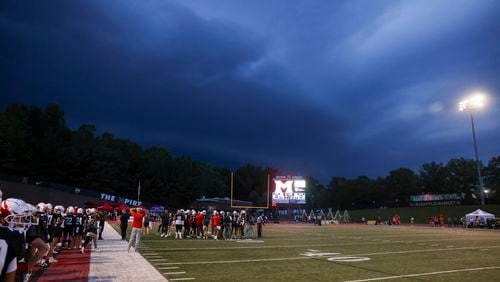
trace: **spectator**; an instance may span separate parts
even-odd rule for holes
[[[120,225],[121,235],[122,239],[121,240],[125,241],[126,237],[126,234],[128,226],[128,221],[130,217],[130,215],[126,209],[124,209],[122,210],[122,214],[120,217]]]
[[[175,238],[178,239],[176,238],[182,239],[182,230],[184,223],[185,219],[184,214],[184,210],[180,209],[182,210],[177,210],[176,216],[175,216],[176,234]]]
[[[150,216],[148,215],[147,214],[144,218],[143,223],[144,228],[144,232],[142,233],[146,233],[144,234],[149,235],[149,232],[151,228],[150,224],[152,223],[151,220]]]
[[[262,238],[262,232],[263,222],[264,220],[261,213],[257,218],[257,228],[258,238]]]
[[[253,215],[249,213],[248,215],[247,222],[248,226],[246,232],[246,234],[247,238],[251,239],[253,236],[253,227],[255,224]]]
[[[103,211],[102,210],[99,214],[98,218],[99,236],[99,238],[97,239],[102,240],[102,235],[104,227],[104,225],[106,217],[106,213]]]
[[[160,236],[163,237],[168,237],[169,235],[168,228],[169,230],[170,219],[170,215],[168,210],[165,210],[163,215],[161,217],[161,223],[157,232],[161,234]]]
[[[131,213],[133,217],[132,229],[130,238],[128,246],[128,251],[129,253],[132,246],[133,244],[134,246],[134,250],[137,252],[139,248],[140,240],[142,233],[143,220],[144,218],[148,213],[148,211],[143,209],[139,207],[140,208],[134,208],[130,209]]]

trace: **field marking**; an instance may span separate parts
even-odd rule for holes
[[[206,247],[194,248],[196,247],[188,248],[183,247],[181,248],[157,248],[154,250],[163,251],[180,251],[213,250],[226,250],[249,249],[266,249],[289,248],[316,247],[335,246],[347,246],[362,245],[385,244],[391,244],[396,243],[411,244],[423,242],[428,242],[451,241],[469,241],[469,239],[439,239],[421,240],[405,241],[399,240],[384,242],[363,242],[341,243],[333,243],[315,244],[293,245],[264,246],[226,247]],[[420,245],[426,245],[425,243]]]
[[[445,271],[441,271],[424,273],[411,274],[395,276],[390,276],[374,278],[366,279],[354,280],[344,281],[347,282],[364,282],[368,281],[385,280],[403,278],[417,277],[422,276],[426,276],[444,274],[460,272],[476,271],[485,270],[500,269],[500,266],[494,266],[490,267],[473,268],[463,269],[458,269]]]
[[[195,280],[195,278],[170,278],[170,281],[175,281],[190,280]]]
[[[486,247],[485,246],[481,246],[479,247],[467,247],[451,248],[431,249],[412,250],[402,251],[381,252],[372,253],[356,254],[349,254],[347,255],[354,256],[361,256],[380,255],[397,254],[416,253],[427,252],[446,251],[467,250],[478,250],[483,249]],[[500,248],[500,246],[486,246],[488,248]]]
[[[316,238],[307,238],[307,240],[322,240],[341,239],[364,240],[376,240],[382,238],[398,238],[402,237],[406,238],[413,237],[429,237],[444,236],[448,237],[453,236],[459,237],[467,233],[466,232],[460,233],[454,232],[452,233],[441,233],[437,234],[433,233],[405,233],[389,235],[377,236],[366,236],[362,237],[358,236],[347,236],[343,234],[338,234],[322,235]],[[277,238],[265,238],[265,242],[278,241],[303,241],[305,238],[285,238],[281,239]],[[475,236],[475,239],[483,240],[492,239],[498,238],[498,236]],[[140,240],[142,241],[146,241],[149,243],[164,243],[164,241],[158,240]],[[485,235],[494,235],[492,234],[482,234]],[[157,250],[154,248],[150,250]],[[173,241],[170,243],[174,243]]]
[[[159,255],[159,253],[142,253],[142,255],[147,255],[145,256],[152,255]]]
[[[161,258],[163,259],[149,259],[149,261],[154,262],[168,261],[168,259]]]
[[[162,274],[166,275],[175,275],[186,274],[186,272],[167,272]]]
[[[277,258],[259,259],[239,260],[214,261],[189,262],[166,263],[163,264],[170,265],[186,265],[207,264],[215,264],[234,263],[255,262],[279,261],[292,260],[298,260],[311,259],[311,257],[291,257],[287,258]]]
[[[168,270],[179,269],[179,267],[159,267],[156,269],[161,270]]]
[[[163,263],[161,264],[168,265],[186,265],[209,264],[239,263],[256,262],[278,261],[295,260],[312,259],[312,257],[303,256],[305,257],[299,257],[277,258],[260,259],[238,260],[214,261],[187,262]],[[354,254],[341,254],[344,256],[359,256],[382,255],[402,254],[413,253],[420,253],[429,252],[448,251],[468,250],[485,249],[485,245],[480,247],[468,247],[454,248],[432,249],[427,249],[413,250],[403,251],[381,252],[374,253]],[[500,246],[486,246],[489,248],[500,248]]]

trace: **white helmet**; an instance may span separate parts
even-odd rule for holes
[[[36,205],[36,209],[38,212],[42,212],[43,213],[47,212],[47,205],[45,203],[41,202]]]
[[[46,205],[48,213],[52,213],[53,209],[53,205],[51,203],[47,203]]]
[[[206,210],[203,210],[202,213],[204,215],[206,215]]]
[[[196,210],[192,209],[194,210],[191,211],[194,216],[196,214]]]
[[[78,208],[77,211],[78,214],[83,214],[83,209],[82,208]]]
[[[217,210],[214,210],[213,212],[213,216],[214,215],[218,214]]]
[[[94,208],[92,208],[89,210],[90,214],[95,214],[96,213],[96,209]]]
[[[69,206],[67,209],[67,213],[74,213],[75,211],[73,206]]]
[[[58,205],[54,207],[54,211],[55,213],[60,214],[64,213],[65,210],[63,206],[62,205]]]
[[[6,222],[8,223],[9,227],[17,229],[21,231],[25,231],[32,225],[36,225],[36,224],[32,217],[36,210],[33,206],[28,204],[22,200],[13,198],[9,198],[1,202],[0,207],[0,213]]]

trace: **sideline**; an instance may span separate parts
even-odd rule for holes
[[[500,266],[492,266],[490,267],[471,268],[465,269],[459,269],[444,271],[431,272],[425,273],[409,274],[405,275],[391,276],[372,278],[368,279],[353,280],[343,281],[346,282],[363,282],[370,281],[385,280],[402,278],[406,278],[423,276],[427,276],[443,274],[462,272],[478,271],[483,270],[489,270],[500,269]]]
[[[90,260],[90,268],[88,281],[139,281],[143,282],[148,281],[169,281],[142,256],[137,252],[132,251],[128,254],[127,249],[128,243],[121,240],[121,237],[118,233],[111,225],[106,222],[103,234],[104,239],[98,241],[98,247],[103,251],[99,252],[92,252]]]

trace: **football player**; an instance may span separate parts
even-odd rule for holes
[[[24,201],[17,199],[7,199],[4,201],[0,202],[0,281],[6,281],[11,282],[15,281],[18,264],[23,258],[26,252],[24,233],[32,220],[28,213],[26,204]]]
[[[62,243],[63,249],[66,242],[67,244],[65,248],[68,249],[71,247],[71,243],[73,239],[74,235],[74,217],[75,219],[74,212],[75,212],[74,207],[70,206],[69,206],[66,211],[66,215],[64,217],[63,222],[64,226],[63,241]]]
[[[85,220],[84,212],[82,208],[78,208],[77,213],[77,214],[74,218],[74,240],[73,249],[81,249],[82,241],[82,236],[84,232]]]

